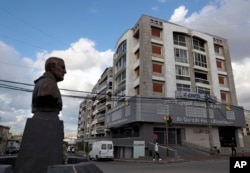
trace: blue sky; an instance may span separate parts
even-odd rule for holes
[[[41,1],[25,0],[7,0],[1,1],[0,12],[0,39],[4,41],[8,44],[14,46],[17,51],[23,56],[27,56],[33,59],[36,55],[36,52],[43,50],[51,51],[58,49],[66,49],[74,42],[83,37],[95,41],[96,45],[95,48],[101,51],[109,49],[114,50],[115,44],[120,35],[127,29],[130,29],[136,22],[142,14],[146,14],[163,19],[169,20],[175,9],[179,5],[185,5],[191,12],[199,9],[211,1],[205,0],[189,0],[185,1],[171,0],[149,0],[145,1],[135,0],[122,1],[116,0],[94,0],[90,1],[82,0],[45,0]]]
[[[44,63],[47,58],[51,56],[58,56],[64,59],[67,70],[64,81],[59,83],[60,88],[84,91],[83,93],[68,93],[62,90],[62,94],[70,94],[84,96],[86,92],[90,92],[93,87],[106,67],[111,66],[116,43],[119,38],[127,29],[131,29],[136,23],[142,14],[144,14],[169,21],[189,28],[219,36],[228,39],[238,100],[238,104],[242,106],[246,109],[250,110],[250,97],[249,93],[250,85],[249,79],[250,69],[250,34],[248,34],[250,29],[250,0],[244,0],[143,0],[129,0],[125,1],[113,0],[43,0],[39,1],[29,0],[0,0],[0,84],[7,84],[1,81],[2,80],[7,80],[32,84],[34,80],[44,73]],[[0,87],[0,120],[0,124],[11,127],[11,132],[18,134],[22,132],[27,118],[32,117],[30,110],[31,100],[31,93],[11,90]],[[64,121],[65,133],[67,135],[75,136],[77,128],[79,105],[82,100],[63,97],[63,109],[59,117]]]

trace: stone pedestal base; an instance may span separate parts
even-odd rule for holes
[[[17,159],[14,170],[14,173],[46,173],[49,165],[63,164],[63,141],[64,137],[63,122],[57,118],[46,118],[44,119],[40,117],[36,118],[35,119],[35,115],[33,118],[28,118],[26,124],[24,131],[23,138],[21,145],[20,151],[19,151]],[[46,114],[48,113],[43,113]]]

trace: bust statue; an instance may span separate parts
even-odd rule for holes
[[[46,60],[45,65],[45,71],[43,75],[36,80],[34,81],[35,85],[32,96],[32,113],[43,112],[53,112],[59,114],[59,113],[62,109],[62,100],[61,95],[59,89],[57,85],[57,82],[63,81],[66,70],[65,65],[63,59],[56,57],[51,57]]]
[[[14,173],[42,173],[47,172],[49,165],[58,165],[63,164],[63,146],[64,132],[63,121],[59,119],[58,115],[62,108],[62,100],[60,92],[56,82],[64,81],[63,80],[66,73],[65,65],[63,59],[55,57],[51,57],[46,60],[45,65],[45,70],[44,74],[34,81],[35,85],[33,92],[32,99],[32,113],[34,113],[33,118],[28,118],[25,126],[24,131],[22,142],[15,165],[14,169]]]

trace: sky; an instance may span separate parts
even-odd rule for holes
[[[228,40],[238,100],[238,105],[243,106],[245,110],[250,110],[250,82],[249,78],[250,70],[250,0],[130,0],[123,1],[115,0],[44,0],[40,1],[28,0],[0,0],[0,36],[0,125],[9,126],[12,134],[22,134],[27,118],[32,118],[31,107],[31,92],[33,88],[33,81],[43,74],[45,60],[51,56],[55,56],[63,58],[66,65],[67,73],[63,81],[58,83],[59,89],[66,89],[83,92],[72,92],[61,90],[62,95],[84,96],[91,91],[106,67],[112,66],[112,61],[116,43],[121,35],[127,30],[132,28],[143,14],[151,16],[181,25],[192,29],[222,37]],[[64,121],[64,132],[66,137],[75,137],[77,133],[77,127],[79,112],[79,106],[83,99],[73,97],[63,97],[63,109],[59,115],[60,119]],[[19,88],[14,88],[18,90],[7,89],[6,85]],[[26,90],[20,91],[20,87]]]

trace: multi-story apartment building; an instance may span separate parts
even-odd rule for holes
[[[101,137],[107,136],[109,134],[109,130],[105,128],[105,112],[111,109],[112,99],[111,101],[112,93],[112,80],[113,80],[112,76],[113,74],[112,67],[109,67],[104,71],[97,83],[93,88],[91,94],[88,94],[85,99],[84,99],[80,105],[79,117],[78,126],[78,139],[86,139],[86,141],[92,138]]]
[[[241,129],[245,124],[243,108],[237,106],[237,99],[227,39],[194,30],[159,19],[145,15],[142,16],[132,29],[126,31],[119,39],[117,43],[113,63],[114,78],[113,87],[113,94],[117,99],[112,110],[106,113],[106,121],[107,127],[111,130],[114,143],[122,147],[120,153],[123,153],[121,157],[128,155],[132,152],[133,140],[137,140],[152,141],[157,139],[160,144],[181,145],[188,144],[206,147],[209,148],[213,146],[219,147],[229,147],[234,141],[239,147],[243,145]],[[166,128],[163,118],[166,114],[172,117],[172,125],[168,130],[168,134],[166,134]]]
[[[229,147],[233,142],[238,146],[243,146],[242,134],[241,127],[245,126],[245,121],[243,108],[237,105],[237,99],[227,39],[194,30],[160,19],[145,15],[142,15],[133,28],[128,30],[118,39],[113,60],[113,74],[112,97],[113,103],[112,108],[103,112],[88,114],[92,120],[89,126],[86,119],[84,122],[88,130],[84,130],[85,134],[97,135],[97,119],[98,115],[105,116],[105,129],[109,129],[113,141],[116,148],[116,157],[133,157],[133,145],[135,141],[152,142],[156,140],[163,145],[185,145],[203,147],[209,149],[215,146],[218,148]],[[171,116],[172,123],[170,127],[162,118]],[[107,95],[100,95],[98,99],[98,91],[95,99],[100,103],[101,96],[107,99]],[[93,102],[93,108],[97,105]],[[95,107],[91,110],[95,112]],[[98,81],[98,87],[101,83]]]

